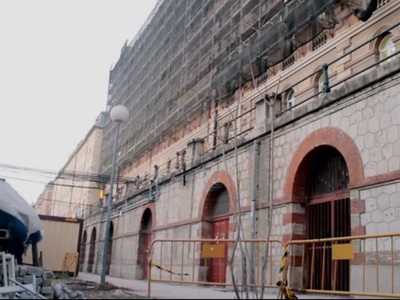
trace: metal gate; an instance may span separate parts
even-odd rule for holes
[[[310,289],[334,290],[349,291],[349,261],[332,261],[332,243],[328,242],[322,242],[307,245],[308,269],[308,274],[315,274],[310,279],[309,285]],[[350,198],[331,200],[323,202],[312,202],[307,205],[307,213],[308,217],[307,232],[308,239],[321,239],[339,237],[345,237],[351,235],[349,223],[351,221],[346,216],[350,215]],[[320,272],[311,272],[311,268]],[[332,279],[337,277],[337,281]]]
[[[311,167],[307,182],[307,194],[308,198],[306,211],[307,217],[307,239],[319,239],[339,237],[345,237],[351,235],[349,191],[347,189],[349,179],[347,166],[345,161],[341,154],[335,149],[327,146],[323,146],[315,152],[316,156]],[[308,274],[312,274],[308,281],[309,289],[349,291],[350,281],[349,275],[350,271],[349,261],[332,261],[332,243],[328,242],[316,243],[307,245],[307,256]],[[315,272],[310,272],[312,268]]]
[[[230,202],[228,190],[223,184],[217,183],[212,188],[210,195],[210,206],[211,212],[212,238],[215,239],[215,244],[220,244],[224,248],[222,257],[214,257],[209,259],[208,280],[209,282],[220,283],[226,283],[226,273],[228,262],[228,250],[226,242],[221,244],[220,240],[229,239],[229,216]]]

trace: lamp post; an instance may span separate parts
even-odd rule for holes
[[[113,191],[115,172],[116,163],[117,155],[117,149],[119,134],[120,124],[128,120],[129,114],[127,108],[121,105],[117,105],[112,108],[110,112],[110,117],[112,121],[116,123],[116,128],[113,154],[111,172],[110,184],[110,188],[109,193],[107,199],[107,209],[105,231],[104,246],[102,260],[102,264],[100,285],[103,286],[105,283],[106,274],[109,249],[111,215],[112,206],[113,202]]]

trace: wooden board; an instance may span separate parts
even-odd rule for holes
[[[67,252],[65,255],[63,267],[63,272],[73,273],[75,278],[77,266],[78,262],[79,254],[78,252]]]

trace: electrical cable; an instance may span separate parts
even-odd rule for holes
[[[53,199],[39,198],[37,202],[32,204],[35,205],[36,205],[43,201],[46,202],[57,203],[64,204],[72,206],[92,207],[96,207],[96,205],[85,204],[77,203],[73,203],[66,201]]]
[[[5,176],[1,174],[0,173],[0,178],[15,180],[33,183],[44,184],[54,186],[58,186],[74,188],[91,189],[103,189],[100,187],[95,187],[74,185],[62,184],[40,181],[27,179],[9,176]]]
[[[24,176],[27,172],[32,172],[40,175],[38,176],[43,176],[42,172],[44,171],[44,175],[51,173],[55,174],[57,173],[52,171],[26,167],[9,165],[0,164],[0,177],[7,179],[22,181],[47,185],[66,187],[72,188],[78,188],[90,190],[96,189],[99,190],[104,189],[104,185],[107,181],[84,178],[79,178],[83,181],[87,181],[96,183],[102,185],[99,187],[93,187],[81,185],[69,184],[58,183],[56,179],[63,179],[62,177],[52,178],[52,181],[48,182],[31,179],[24,178],[13,176],[8,175],[10,174],[3,174],[9,172]],[[139,179],[135,179],[134,183],[141,185],[145,184],[150,180],[147,177]],[[80,181],[77,177],[73,178],[63,178],[69,180],[76,181]],[[128,183],[126,181],[122,180],[115,180],[118,182]],[[6,167],[6,170],[1,170],[1,167]]]
[[[87,181],[106,184],[109,183],[110,177],[111,176],[92,173],[76,172],[65,171],[63,172],[58,172],[41,169],[35,168],[4,164],[0,164],[0,172],[2,168],[6,172],[12,172],[14,173],[18,171],[21,173],[22,172],[32,173],[36,175],[40,175],[41,177],[45,177],[50,175],[49,180],[63,179],[67,180],[82,181]],[[138,179],[140,184],[142,184],[148,180],[146,179],[141,179],[137,177],[124,177],[116,176],[116,181],[124,183],[137,183]],[[160,166],[165,166],[169,163],[167,162]]]
[[[46,170],[34,168],[12,165],[0,164],[0,168],[7,172],[13,172],[18,171],[26,173],[32,173],[36,175],[40,175],[41,177],[45,177],[52,174],[52,180],[59,179],[72,179],[78,181],[88,181],[100,183],[109,183],[109,176],[100,175],[98,174],[78,172],[57,172]],[[120,182],[127,182],[136,181],[136,178],[130,178],[132,179],[126,177],[117,179]]]
[[[58,172],[41,169],[28,167],[18,166],[14,165],[0,164],[0,168],[7,169],[24,171],[25,172],[39,173],[41,174],[57,176],[57,177],[65,175],[77,178],[85,179],[90,180],[104,181],[105,179],[108,183],[108,176],[90,173],[76,172],[72,172],[68,171]]]

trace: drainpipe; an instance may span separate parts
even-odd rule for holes
[[[261,143],[258,139],[253,142],[253,166],[252,183],[251,206],[251,239],[256,239],[256,217],[257,195],[259,183],[259,163],[260,147]],[[248,280],[249,284],[255,284],[255,244],[250,242],[250,246],[249,267],[250,269],[248,273]]]
[[[215,98],[214,107],[214,117],[213,134],[213,149],[215,150],[216,146],[217,148],[217,143],[218,119],[218,102],[217,98]]]
[[[93,265],[94,274],[98,274],[98,264],[101,258],[102,252],[102,250],[101,238],[104,234],[105,230],[105,221],[103,225],[103,219],[105,210],[105,206],[101,208],[101,213],[99,227],[99,231],[98,238],[95,239],[98,241],[97,252],[97,254],[95,258],[94,267]]]
[[[122,218],[122,228],[120,232],[121,236],[120,241],[121,239],[120,255],[121,259],[120,264],[120,277],[123,278],[123,273],[124,255],[124,250],[123,252],[124,246],[124,242],[125,238],[124,236],[125,232],[124,227],[125,229],[125,219],[126,215],[124,215],[121,208],[120,207],[119,214],[119,220],[118,224]],[[125,202],[125,208],[127,205],[127,199]]]

